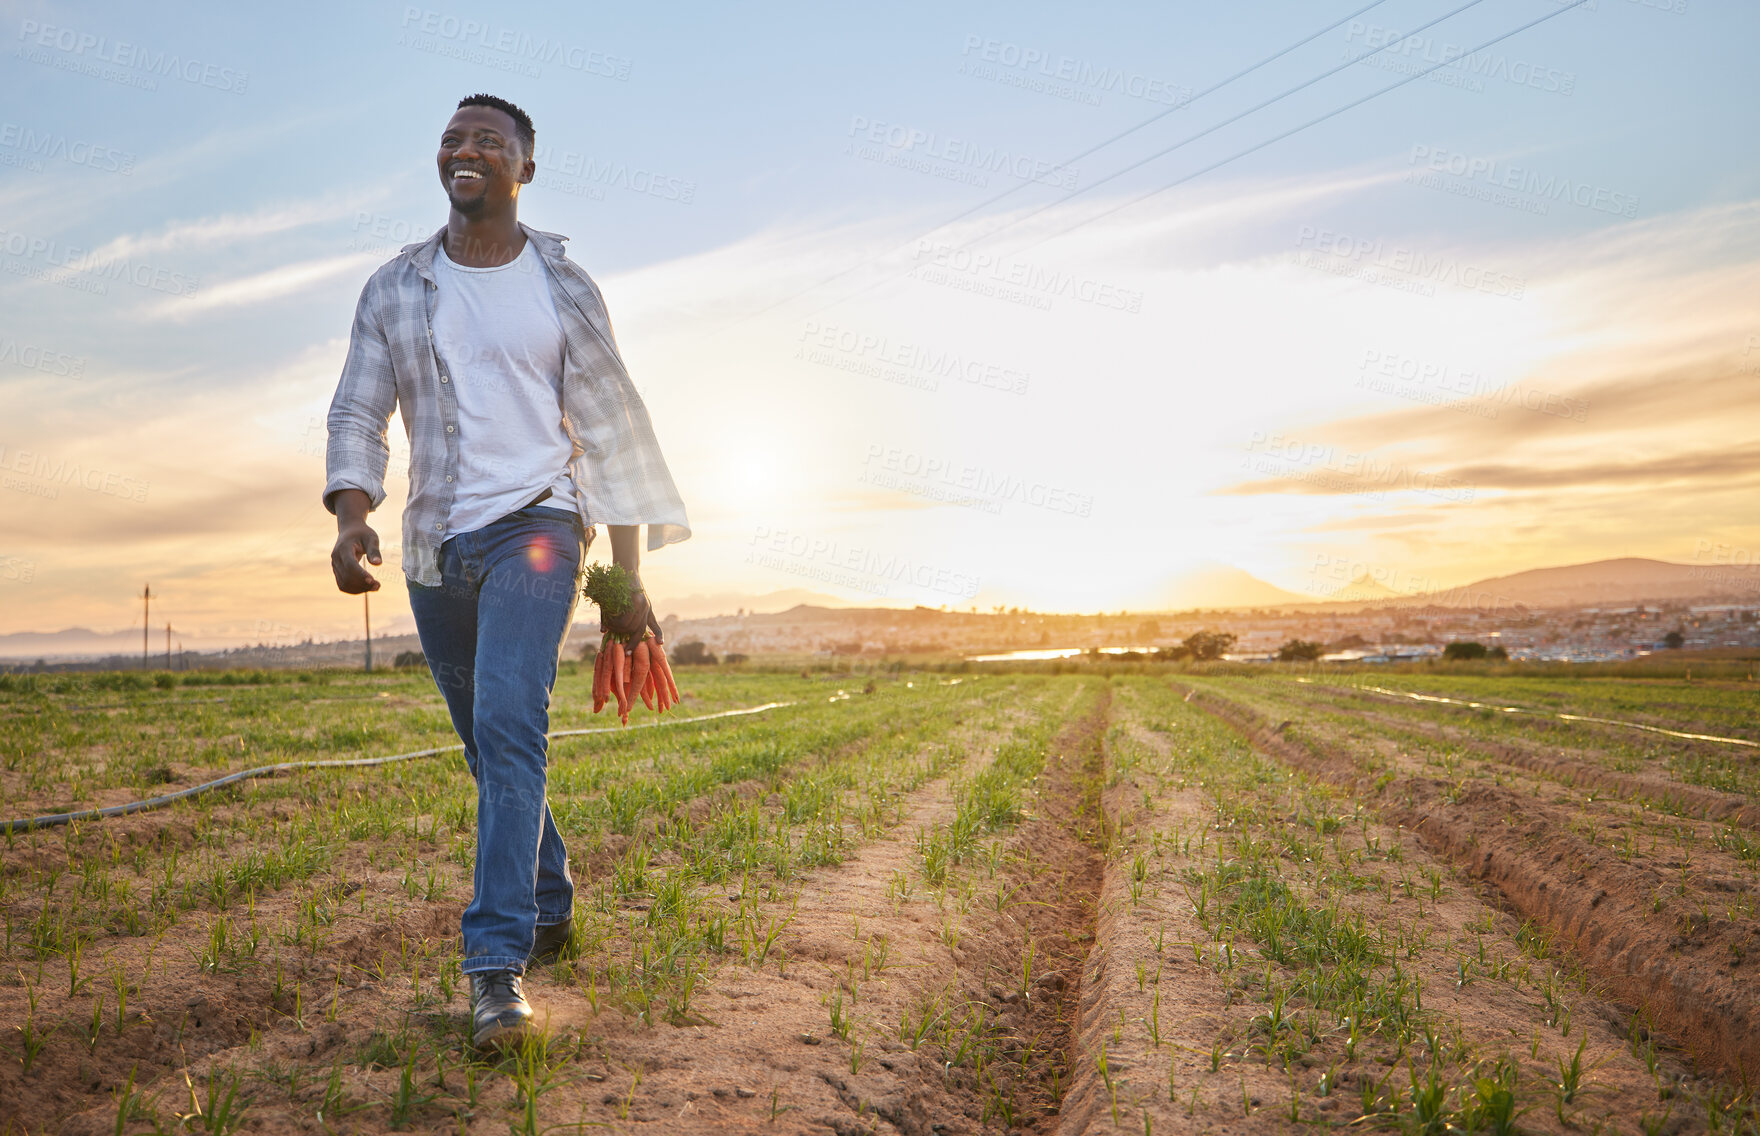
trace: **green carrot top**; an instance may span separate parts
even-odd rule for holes
[[[631,607],[634,589],[630,575],[620,565],[595,563],[588,566],[582,595],[599,606],[604,616],[614,618],[627,612]]]

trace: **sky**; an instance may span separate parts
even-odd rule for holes
[[[523,222],[568,237],[570,255],[596,279],[690,516],[692,539],[643,555],[642,576],[657,604],[798,589],[872,604],[1085,611],[1176,607],[1192,574],[1227,565],[1300,596],[1324,596],[1363,576],[1405,593],[1526,569],[1630,555],[1701,564],[1754,562],[1760,477],[1760,83],[1750,62],[1760,9],[1730,0],[1243,0],[1242,4],[352,4],[146,6],[5,1],[0,23],[0,632],[139,628],[142,584],[159,596],[152,618],[199,642],[284,642],[358,634],[362,601],[337,592],[327,563],[336,523],[323,507],[325,422],[361,286],[379,265],[446,223],[433,153],[457,99],[480,90],[514,100],[536,121],[539,175],[520,197]],[[380,633],[412,630],[397,554],[408,447],[395,417],[388,498],[372,517],[388,549],[372,616]]]

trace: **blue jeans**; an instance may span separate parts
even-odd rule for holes
[[[425,657],[461,740],[478,790],[474,897],[461,918],[465,973],[524,968],[535,941],[536,927],[564,922],[572,917],[574,893],[565,847],[546,800],[548,711],[559,659],[580,594],[586,547],[584,529],[577,513],[531,505],[443,543],[440,550],[441,585],[429,587],[407,580],[411,605]]]

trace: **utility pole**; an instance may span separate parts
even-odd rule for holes
[[[370,674],[373,668],[370,614],[370,592],[365,592],[363,596],[363,607],[365,622],[366,637],[365,644],[365,671]]]
[[[142,670],[148,669],[148,635],[150,627],[149,613],[150,609],[150,585],[143,585],[143,639]]]
[[[165,626],[166,646],[166,668],[169,672],[172,668],[171,643],[171,625],[168,621]]]

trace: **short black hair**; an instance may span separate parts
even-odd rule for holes
[[[485,93],[476,93],[461,99],[457,105],[457,110],[469,106],[485,106],[500,110],[512,117],[516,128],[515,132],[528,159],[533,156],[535,140],[535,130],[530,116],[522,109],[510,101]]]

